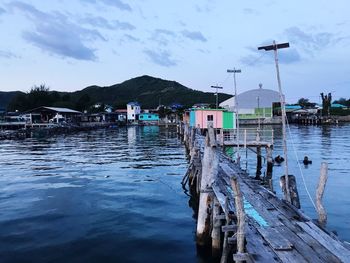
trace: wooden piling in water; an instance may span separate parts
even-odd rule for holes
[[[210,213],[212,200],[214,195],[211,187],[218,174],[219,157],[218,157],[216,140],[214,131],[212,127],[210,127],[207,134],[206,139],[204,153],[202,161],[202,173],[200,185],[200,191],[199,204],[196,237],[197,235],[197,244],[200,246],[204,246],[210,244]]]
[[[291,202],[296,208],[300,209],[300,203],[299,196],[297,188],[296,179],[294,175],[288,175],[289,186],[289,190]],[[287,192],[286,185],[286,178],[284,175],[280,177],[280,185],[284,194],[286,195],[288,191]]]
[[[244,261],[244,255],[243,257],[245,250],[245,235],[244,231],[245,227],[245,214],[243,202],[243,197],[240,188],[239,184],[236,177],[232,177],[231,180],[231,185],[234,192],[235,205],[237,220],[237,231],[236,235],[237,241],[237,252],[235,256],[234,254],[234,258],[235,262],[240,262]]]
[[[318,220],[319,224],[323,227],[325,227],[327,220],[327,214],[324,207],[322,203],[322,199],[328,177],[328,163],[324,162],[321,163],[321,168],[319,182],[317,187],[316,196],[316,205],[318,216]]]
[[[272,151],[272,147],[266,147],[266,156],[267,164],[265,180],[265,184],[268,185],[269,188],[272,192],[273,190],[273,184],[272,180],[273,170],[273,164]]]
[[[221,222],[220,215],[221,211],[220,204],[217,198],[214,196],[213,204],[212,223],[212,230],[211,234],[212,244],[212,255],[214,258],[218,258],[220,256],[221,252]]]
[[[261,179],[260,174],[261,176],[262,162],[261,147],[259,146],[257,146],[257,162],[256,171],[256,175],[255,179],[259,180]]]

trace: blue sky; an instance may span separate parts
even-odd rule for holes
[[[218,84],[224,87],[223,92],[233,93],[233,76],[225,72],[229,68],[240,68],[243,72],[237,76],[238,92],[256,88],[260,82],[264,88],[277,89],[277,84],[272,53],[256,50],[259,45],[272,43],[273,39],[279,42],[290,42],[291,48],[280,50],[280,66],[283,89],[288,102],[295,102],[301,97],[307,97],[314,101],[319,102],[319,92],[332,92],[334,98],[350,97],[350,18],[349,14],[350,2],[346,0],[325,1],[321,0],[297,1],[257,0],[251,1],[213,0],[184,0],[172,1],[150,0],[55,0],[50,1],[34,0],[12,1],[0,0],[0,30],[1,34],[0,51],[1,91],[16,90],[28,91],[32,85],[46,83],[52,90],[69,91],[78,90],[90,85],[111,85],[144,74],[177,81],[188,87],[204,91],[211,91],[210,86]]]

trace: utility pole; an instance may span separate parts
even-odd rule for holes
[[[240,149],[239,134],[240,134],[239,125],[239,115],[238,110],[237,93],[236,74],[237,73],[241,73],[241,70],[239,69],[234,68],[233,70],[231,69],[227,69],[227,73],[233,73],[234,81],[234,104],[236,120],[237,136],[236,135],[237,143],[237,162],[240,166],[240,152],[239,154]]]
[[[218,109],[218,89],[223,89],[223,87],[216,85],[217,86],[213,85],[215,86],[211,86],[211,88],[215,88],[216,90],[216,94],[215,92],[216,96],[216,109]]]
[[[262,50],[269,51],[273,50],[274,52],[275,63],[277,76],[280,100],[282,113],[282,123],[283,143],[283,147],[285,162],[284,161],[285,167],[285,185],[286,189],[285,198],[289,203],[291,203],[291,199],[289,185],[288,163],[287,153],[286,132],[286,121],[285,100],[282,91],[280,75],[279,71],[278,58],[278,54],[277,50],[280,49],[285,48],[289,48],[289,43],[276,44],[275,40],[274,42],[273,40],[273,45],[258,47],[258,50]]]
[[[258,129],[260,132],[260,98],[258,95],[257,99],[258,109]]]

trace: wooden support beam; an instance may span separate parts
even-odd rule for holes
[[[217,198],[214,195],[213,205],[212,224],[212,231],[211,235],[212,241],[212,256],[215,258],[219,257],[221,250],[221,233],[220,229],[221,225],[221,220],[219,219],[218,218],[220,214],[220,204]]]
[[[266,147],[266,156],[267,164],[265,180],[265,185],[267,185],[270,190],[273,191],[273,183],[272,179],[273,171],[273,164],[272,151],[272,147]]]
[[[228,231],[226,231],[224,235],[224,240],[223,245],[222,254],[221,258],[220,263],[227,263],[228,255],[230,251],[230,248],[228,238]],[[230,224],[231,220],[229,214],[229,202],[227,196],[225,199],[224,211],[227,211],[225,212],[226,222],[226,226],[228,226]]]
[[[317,187],[316,196],[316,205],[318,216],[318,220],[319,224],[323,227],[325,227],[327,220],[327,214],[324,207],[322,203],[322,199],[328,177],[328,163],[324,162],[321,163],[321,168],[319,182]]]
[[[235,199],[235,205],[237,217],[237,234],[236,232],[237,240],[237,253],[239,254],[244,253],[245,241],[245,236],[244,232],[245,226],[245,213],[243,203],[243,199],[239,184],[236,177],[232,177],[231,180],[231,185],[235,195],[234,197]],[[241,262],[241,260],[236,260],[236,262]]]
[[[197,244],[200,246],[207,246],[210,242],[210,213],[209,208],[212,202],[214,195],[212,191],[208,192],[216,178],[218,173],[219,157],[216,146],[215,134],[213,128],[209,128],[206,138],[206,140],[202,162],[202,172],[200,184],[200,191],[199,204],[197,226]]]
[[[300,203],[299,196],[297,188],[295,176],[294,175],[290,175],[288,176],[289,186],[289,191],[291,200],[291,204],[293,204],[296,208],[300,209]],[[286,182],[285,177],[284,175],[280,177],[280,185],[284,194],[286,195],[288,192],[286,189]]]
[[[237,230],[237,226],[235,225],[225,225],[221,227],[223,233],[224,232],[236,232]]]
[[[257,161],[256,174],[255,179],[259,180],[261,179],[260,174],[261,176],[262,163],[261,148],[259,145],[257,148]]]

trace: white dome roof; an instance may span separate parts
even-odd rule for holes
[[[279,94],[278,92],[273,90],[260,88],[261,89],[255,89],[247,91],[237,95],[238,108],[243,109],[253,108],[257,108],[258,106],[258,97],[259,99],[259,107],[262,108],[272,107],[273,102],[280,102]],[[221,103],[220,104],[221,107],[233,107],[234,105],[234,97],[231,98]]]

